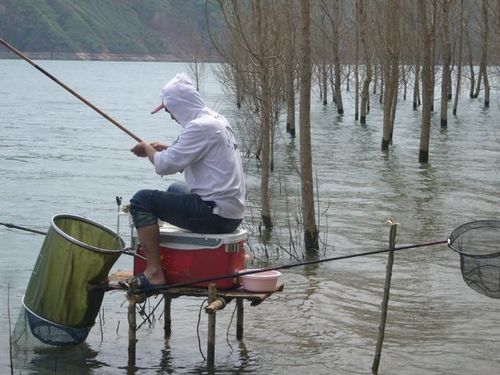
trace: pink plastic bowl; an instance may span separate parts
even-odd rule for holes
[[[280,272],[275,270],[267,271],[245,275],[240,276],[239,278],[242,283],[245,290],[253,292],[268,292],[275,291],[277,287],[278,278],[281,274]],[[252,271],[250,270],[243,270],[239,272]]]

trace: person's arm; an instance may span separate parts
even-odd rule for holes
[[[186,125],[176,142],[165,151],[157,153],[153,156],[156,173],[160,175],[165,175],[172,174],[183,171],[187,167],[191,165],[201,158],[206,151],[210,144],[207,133],[204,131],[204,127],[196,123],[191,123]]]

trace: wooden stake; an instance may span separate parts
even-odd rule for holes
[[[381,317],[379,329],[379,332],[374,360],[372,366],[372,374],[378,374],[379,363],[380,363],[382,347],[384,339],[386,321],[387,317],[387,313],[390,291],[390,287],[392,275],[392,271],[394,259],[394,255],[395,241],[398,223],[391,219],[387,222],[391,225],[390,229],[389,244],[389,250],[387,263],[386,270],[386,276],[384,288],[384,293],[383,300],[381,308]]]
[[[209,369],[213,369],[215,360],[215,337],[216,319],[216,315],[215,311],[208,314],[208,327],[207,350],[207,364]],[[217,293],[216,284],[211,282],[208,287],[208,303],[210,304],[215,301]]]
[[[164,309],[164,337],[166,338],[171,336],[171,302],[172,298],[170,297],[165,293],[164,296],[164,304],[165,302]]]
[[[10,365],[11,375],[14,375],[13,355],[12,336],[11,324],[10,309],[10,284],[8,284],[7,287],[7,310],[8,318],[9,338],[9,351]]]
[[[128,349],[128,366],[135,366],[136,362],[136,341],[137,343],[136,336],[136,305],[135,301],[134,296],[129,296],[128,317],[129,328],[128,333],[129,338]]]
[[[244,309],[243,298],[238,298],[236,299],[237,311],[237,315],[236,332],[236,336],[237,340],[242,340],[243,338],[243,333]]]

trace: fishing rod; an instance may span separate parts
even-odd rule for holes
[[[33,229],[28,228],[19,226],[12,224],[0,222],[0,225],[2,225],[8,228],[18,229],[21,230],[38,234],[46,235],[48,233],[41,231],[40,231]]]
[[[377,250],[340,256],[325,258],[314,260],[272,267],[242,271],[236,273],[215,277],[194,280],[187,282],[182,282],[173,284],[153,286],[143,291],[147,293],[152,292],[160,292],[175,288],[189,286],[195,284],[204,283],[226,279],[239,277],[241,276],[260,273],[270,271],[284,270],[302,266],[318,264],[333,261],[346,259],[389,252],[392,249],[384,249],[382,250]],[[446,240],[440,240],[417,244],[394,247],[392,251],[397,251],[421,247],[431,246],[448,243],[448,239]],[[139,294],[142,290],[138,290]]]
[[[265,272],[270,271],[291,269],[296,267],[305,266],[346,259],[383,253],[391,251],[389,249],[384,249],[345,255],[295,263],[272,267],[242,271],[236,273],[214,277],[194,280],[187,282],[182,282],[173,284],[153,286],[147,289],[148,293],[154,291],[159,292],[174,288],[187,286],[195,284],[234,278],[241,276]],[[399,251],[403,250],[449,243],[448,239],[415,244],[398,246],[394,247],[393,251]],[[0,222],[0,224],[10,228],[14,228],[41,234],[47,234],[43,232],[19,226]],[[140,257],[141,259],[145,260],[145,258],[128,249],[124,249],[123,253],[128,255]]]
[[[0,225],[2,225],[8,228],[15,229],[17,229],[29,232],[43,235],[47,235],[47,232],[45,232],[25,227],[20,226],[13,224],[0,222]],[[143,260],[146,260],[146,258],[140,254],[136,254],[131,248],[126,248],[121,251],[124,254],[132,256],[137,257]]]
[[[0,39],[0,43],[26,61],[46,76],[69,92],[74,96],[84,103],[120,129],[127,134],[133,138],[138,142],[142,142],[142,139],[137,136],[123,126],[119,123],[83,97],[76,92],[65,84],[60,81],[55,77],[35,63],[30,59],[10,44],[1,38]]]

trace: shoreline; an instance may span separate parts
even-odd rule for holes
[[[58,52],[21,52],[27,57],[34,60],[64,60],[87,61],[106,61],[157,62],[188,62],[187,59],[175,55],[167,54],[158,55],[130,54],[102,53],[96,53],[80,52],[76,53]],[[0,51],[0,59],[19,59],[19,56],[13,52],[5,50],[7,51]],[[209,59],[203,63],[217,62],[215,59],[211,60]]]

